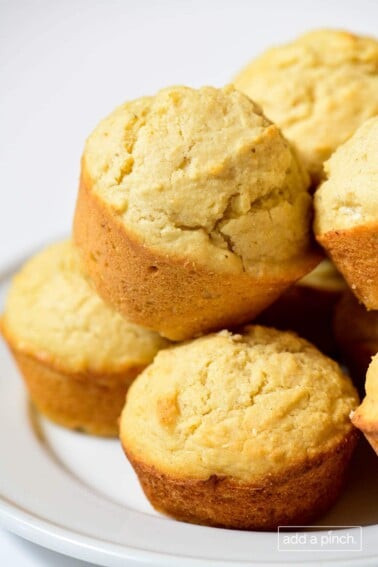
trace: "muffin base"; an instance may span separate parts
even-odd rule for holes
[[[245,530],[276,530],[278,526],[308,524],[326,512],[336,500],[344,484],[346,469],[358,439],[358,431],[352,430],[338,445],[331,450],[303,463],[293,466],[286,472],[276,475],[269,475],[253,483],[247,483],[230,478],[213,475],[206,480],[175,478],[137,459],[124,446],[124,450],[138,477],[145,494],[155,509],[171,516],[178,520],[211,526]]]
[[[67,428],[78,430],[98,436],[113,437],[118,435],[118,419],[124,405],[127,390],[132,381],[142,369],[135,367],[116,375],[73,374],[56,369],[30,355],[12,349],[12,353],[24,379],[32,401],[36,407],[41,413],[54,422]]]
[[[366,226],[359,226],[348,229],[343,229],[331,231],[316,236],[317,240],[327,251],[338,269],[342,274],[348,283],[350,288],[361,302],[365,305],[367,309],[378,309],[378,223],[372,223]]]
[[[207,332],[248,322],[274,301],[289,286],[314,268],[322,258],[318,250],[312,251],[296,259],[290,267],[283,267],[281,272],[273,277],[259,277],[244,273],[234,274],[210,271],[194,262],[151,250],[126,230],[117,214],[101,201],[91,189],[92,183],[83,163],[81,179],[73,227],[74,240],[81,253],[84,264],[96,287],[98,293],[131,321],[156,331],[165,337],[176,341],[191,338]]]

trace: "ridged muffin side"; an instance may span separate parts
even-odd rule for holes
[[[318,188],[314,197],[315,214],[314,229],[317,240],[326,250],[358,299],[369,309],[378,309],[378,194],[377,190],[378,180],[377,160],[378,146],[378,116],[364,123],[347,142],[338,148],[325,165],[327,178]]]
[[[264,117],[258,107],[247,97],[230,87],[219,89],[207,87],[197,90],[184,87],[173,87],[159,92],[156,96],[125,103],[99,124],[88,140],[83,154],[81,179],[74,223],[74,238],[87,268],[100,294],[130,319],[175,340],[182,340],[216,329],[250,320],[292,283],[309,271],[319,262],[320,256],[311,245],[311,198],[307,191],[309,179],[278,128]]]
[[[145,493],[156,508],[182,520],[241,529],[274,529],[279,525],[308,522],[324,512],[336,499],[341,489],[347,465],[358,437],[349,420],[349,414],[358,404],[358,397],[350,381],[333,362],[308,343],[292,334],[256,326],[246,327],[237,335],[225,331],[195,340],[160,353],[130,388],[120,422],[120,436],[123,447],[138,475]]]
[[[70,241],[63,241],[50,246],[30,259],[15,277],[8,294],[1,324],[1,329],[27,384],[32,399],[41,412],[51,419],[67,427],[80,429],[99,435],[116,435],[118,431],[117,420],[123,405],[127,389],[133,379],[151,361],[158,350],[166,346],[167,342],[156,334],[130,323],[108,306],[97,295],[82,268],[78,253]]]

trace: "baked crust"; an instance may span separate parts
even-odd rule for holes
[[[81,251],[83,262],[96,287],[98,293],[131,321],[151,329],[172,340],[182,340],[225,327],[234,326],[250,321],[295,281],[314,268],[321,259],[320,253],[315,250],[297,260],[290,269],[284,271],[282,275],[271,279],[254,277],[245,273],[238,274],[216,273],[193,262],[154,252],[126,231],[116,213],[96,196],[92,189],[92,182],[83,162],[80,185],[73,226],[74,240]]]
[[[344,484],[346,469],[358,439],[358,431],[352,430],[336,447],[310,460],[294,465],[285,472],[259,479],[254,483],[249,484],[226,477],[212,476],[206,480],[175,478],[133,457],[132,453],[124,447],[125,452],[135,470],[146,496],[156,509],[179,520],[188,522],[228,528],[250,530],[275,530],[279,526],[308,524],[325,513],[336,500]]]
[[[351,289],[360,301],[363,302],[367,309],[378,309],[378,223],[372,223],[365,226],[358,226],[346,229],[334,230],[316,236],[319,243],[325,248],[339,270],[345,278]]]
[[[142,368],[132,368],[119,374],[99,375],[88,373],[75,374],[71,373],[65,373],[31,355],[23,353],[11,347],[11,351],[24,379],[31,398],[38,410],[52,421],[67,428],[80,430],[94,435],[105,436],[118,436],[118,419],[125,401],[126,392],[130,384]]]

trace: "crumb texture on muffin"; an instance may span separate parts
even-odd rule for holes
[[[312,200],[307,190],[309,179],[280,130],[265,118],[258,107],[246,96],[231,87],[194,89],[186,87],[171,87],[158,92],[155,96],[125,103],[99,124],[87,141],[83,156],[80,184],[73,227],[74,240],[98,293],[131,321],[151,329],[172,340],[183,340],[250,321],[294,282],[312,269],[320,260],[320,254],[314,245],[311,229]]]
[[[2,331],[13,349],[52,365],[58,369],[74,373],[87,372],[111,374],[113,372],[122,375],[122,371],[130,367],[143,367],[151,361],[158,350],[168,343],[158,335],[128,322],[98,297],[82,269],[77,252],[70,241],[63,241],[50,246],[29,260],[13,280],[6,302],[2,323]]]
[[[238,335],[223,331],[161,352],[131,386],[121,420],[121,441],[133,461],[140,462],[174,478],[207,479],[212,475],[250,482],[272,473],[278,474],[300,463],[304,463],[338,446],[352,430],[348,415],[358,405],[358,397],[349,379],[343,375],[337,364],[324,356],[309,343],[291,333],[285,333],[257,326],[249,326]]]
[[[322,164],[340,144],[344,143],[364,121],[378,113],[378,43],[375,39],[356,35],[345,31],[325,29],[308,32],[291,43],[270,49],[254,60],[236,77],[234,83],[236,87],[261,104],[265,114],[279,126],[287,137],[296,147],[314,181],[322,177]]]
[[[365,122],[346,143],[339,147],[325,165],[327,180],[321,184],[315,194],[315,208],[316,212],[314,228],[317,235],[333,230],[347,229],[363,225],[378,224],[378,169],[377,165],[378,145],[378,116]]]
[[[217,271],[233,273],[257,270],[264,264],[276,265],[290,261],[306,251],[309,244],[310,197],[307,192],[308,178],[279,129],[262,115],[260,108],[248,98],[231,87],[220,89],[205,87],[197,90],[186,87],[175,87],[162,90],[157,95],[125,103],[103,120],[87,140],[83,158],[83,176],[88,179],[93,191],[115,213],[122,224],[143,245],[160,253],[187,259]]]

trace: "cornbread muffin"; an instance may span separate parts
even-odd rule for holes
[[[276,298],[292,283],[313,268],[320,260],[311,248],[309,231],[311,199],[307,191],[308,179],[278,128],[264,117],[259,109],[249,98],[229,87],[223,89],[174,87],[162,90],[157,95],[125,103],[99,124],[87,141],[82,161],[82,174],[74,224],[74,238],[81,251],[86,266],[100,294],[130,319],[175,340],[185,339],[213,329],[248,321]]]
[[[287,138],[295,145],[315,184],[322,178],[322,165],[339,145],[345,142],[364,121],[378,113],[378,42],[374,39],[355,35],[346,31],[332,30],[316,30],[305,34],[289,44],[270,49],[254,60],[237,76],[234,82],[235,86],[262,105],[265,114],[279,126]]]
[[[332,327],[335,306],[346,288],[346,284],[329,259],[325,259],[311,272],[291,287],[281,296],[256,319],[257,323],[277,328],[283,330],[292,330],[315,345],[324,353],[331,356],[336,354],[337,348]]]
[[[49,418],[65,427],[81,429],[89,433],[108,436],[118,434],[117,420],[124,404],[127,388],[138,373],[151,362],[158,350],[168,343],[156,334],[128,322],[100,299],[90,285],[82,270],[77,252],[68,240],[50,246],[29,260],[14,279],[8,295],[1,326],[3,334],[23,375],[31,397],[38,409]]]
[[[378,456],[378,354],[376,354],[371,361],[366,377],[366,382],[365,386],[366,392],[366,396],[361,404],[356,411],[351,413],[351,419],[354,425],[361,430],[377,454]]]
[[[364,123],[349,141],[339,148],[325,165],[325,169],[328,178],[318,189],[315,194],[315,219],[314,228],[318,242],[325,248],[357,297],[369,309],[378,309],[378,170],[377,165],[378,143],[378,116]]]
[[[130,388],[120,422],[120,434],[122,445],[138,476],[146,495],[155,508],[180,520],[239,529],[274,529],[279,525],[308,523],[327,510],[337,497],[343,484],[345,470],[356,442],[356,432],[349,421],[349,414],[358,404],[358,397],[348,377],[344,376],[338,366],[309,343],[293,334],[257,326],[247,326],[239,335],[224,331],[194,340],[159,353],[152,364],[138,378]]]
[[[335,337],[338,345],[351,376],[361,392],[363,391],[366,373],[372,357],[378,352],[378,311],[367,311],[365,307],[359,303],[351,291],[345,291],[341,299],[337,304],[335,308],[333,325]]]

